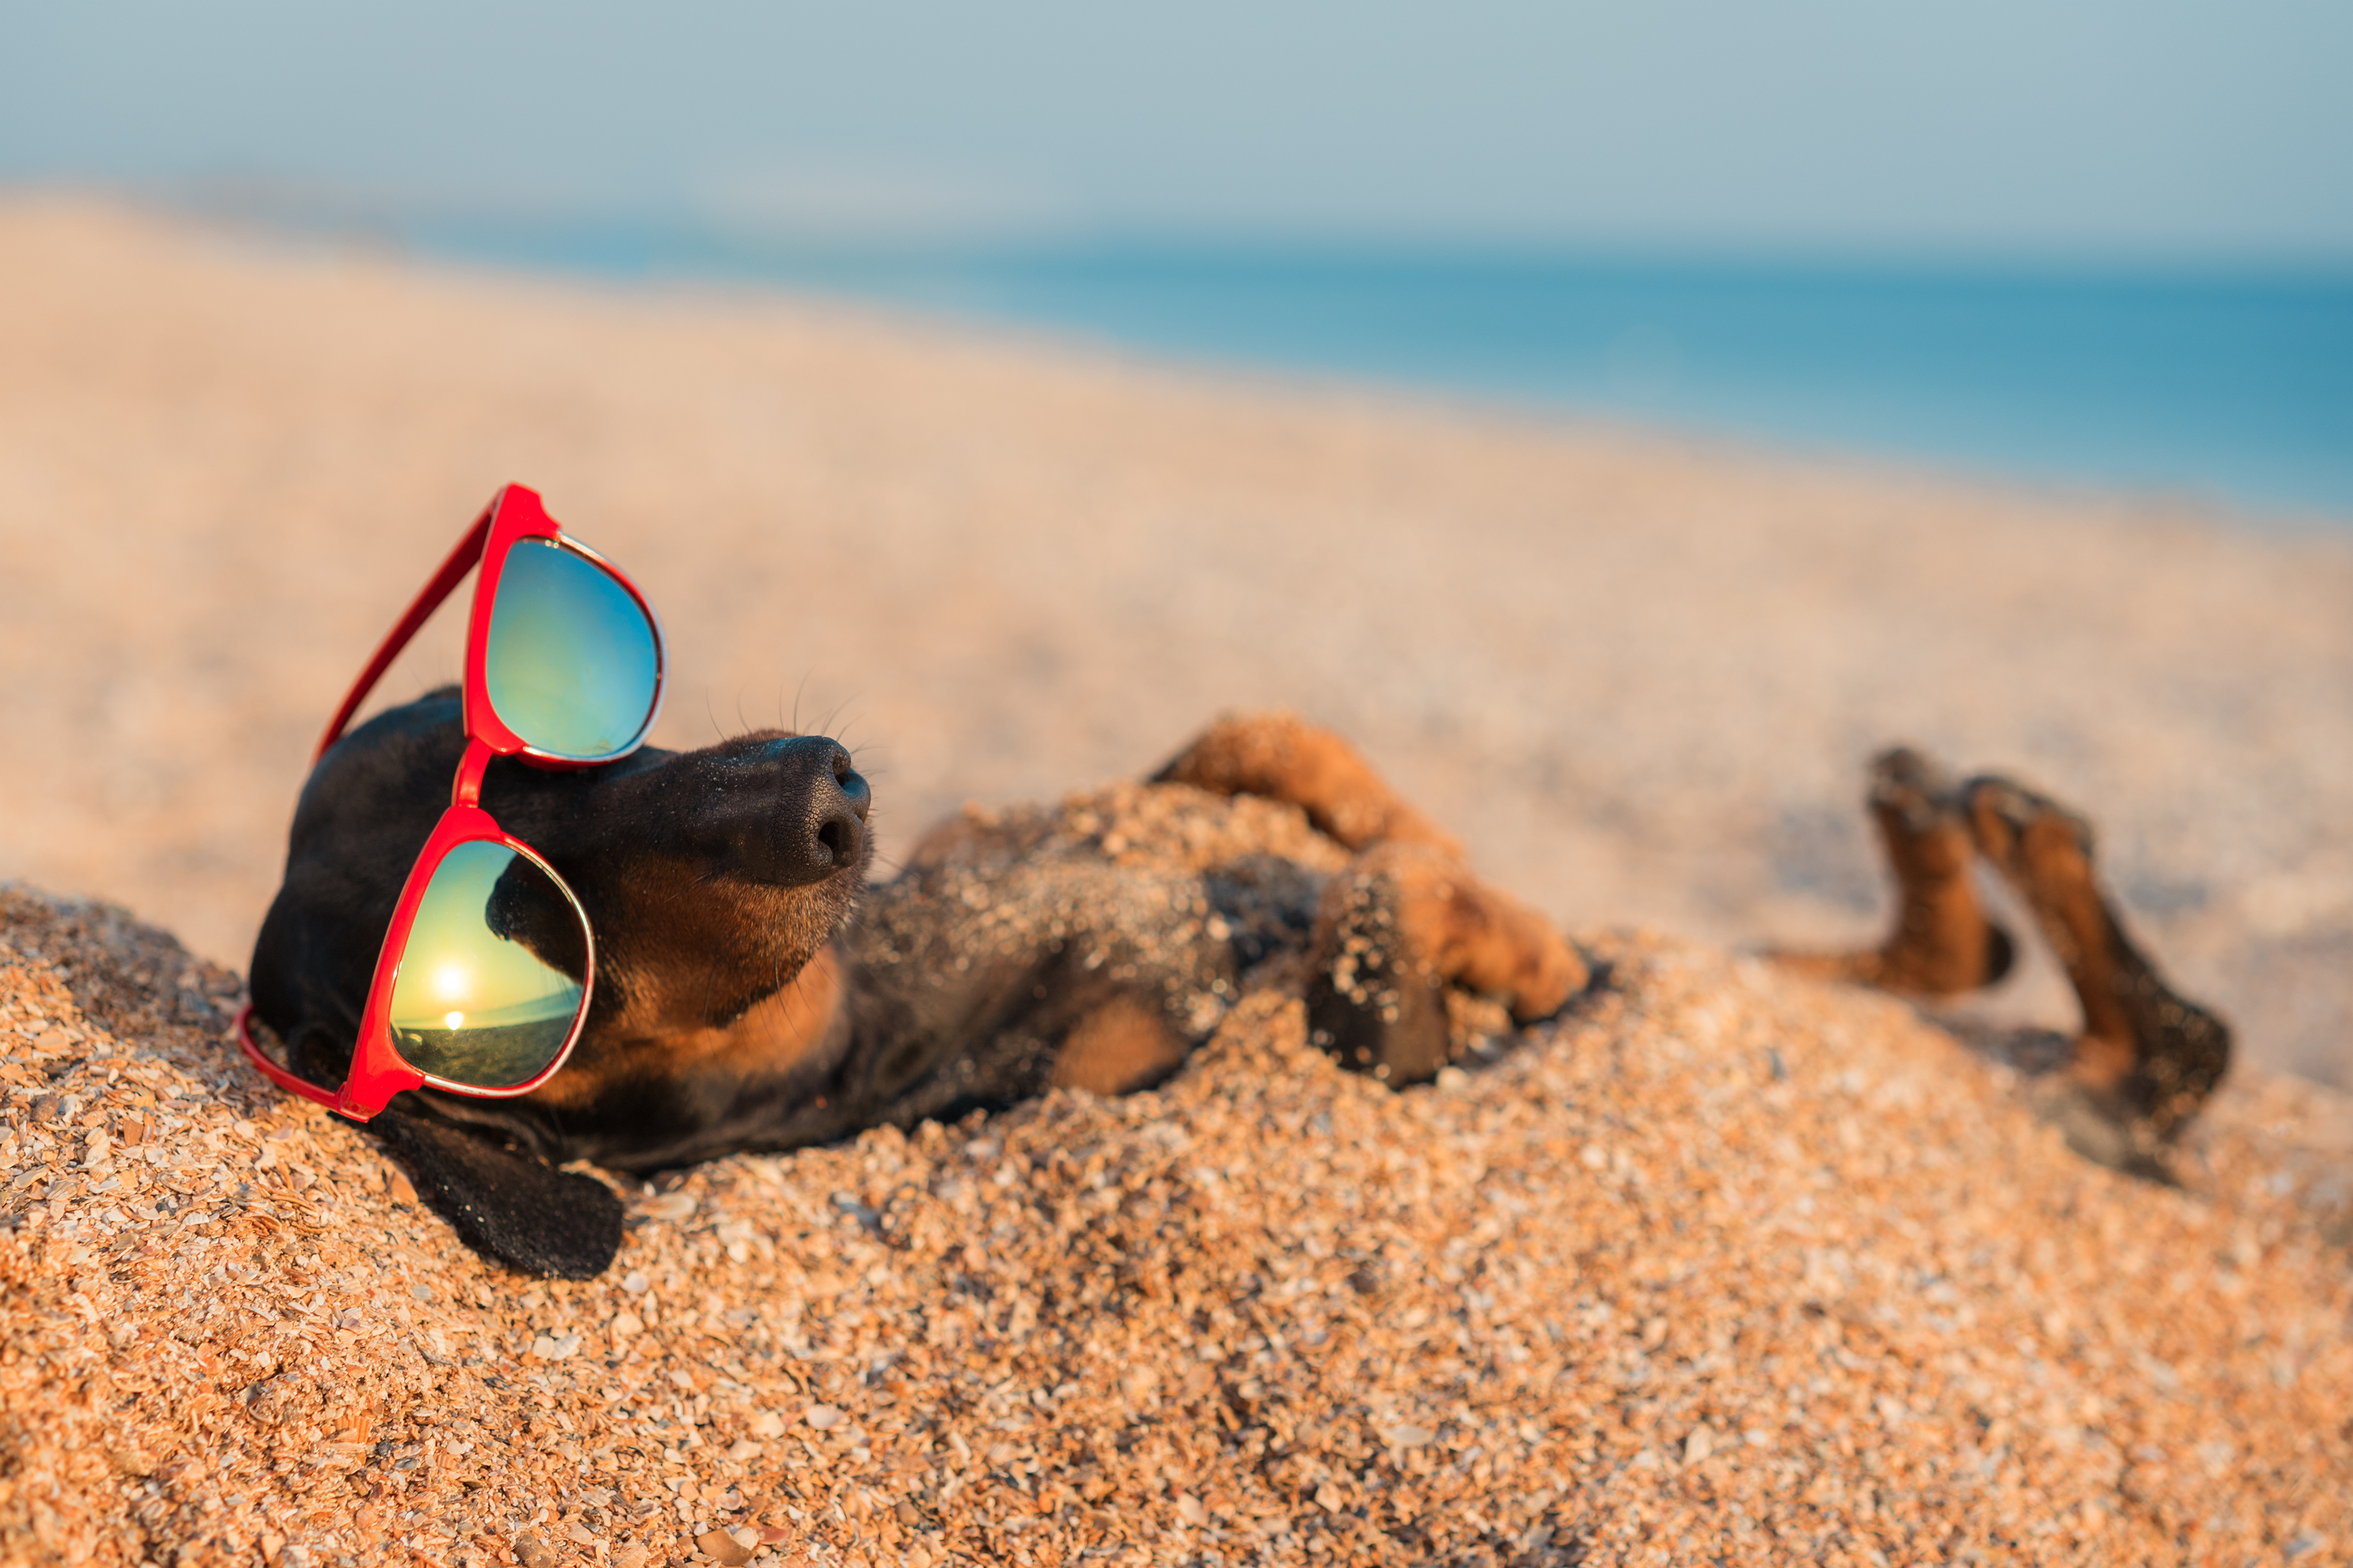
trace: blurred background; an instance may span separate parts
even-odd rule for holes
[[[103,185],[212,212],[392,240],[428,254],[615,277],[769,280],[1230,364],[1380,380],[1472,399],[1556,407],[1814,451],[1873,453],[2042,481],[2126,486],[2290,516],[2353,510],[2353,20],[2329,0],[2004,0],[1946,9],[1850,0],[1204,2],[1165,10],[1055,0],[808,4],[310,5],[292,0],[105,0],[63,7],[8,1],[0,67],[0,179]]]
[[[413,4],[0,0],[0,876],[116,900],[239,966],[271,893],[311,741],[385,627],[497,484],[520,479],[649,590],[671,632],[677,679],[658,740],[685,747],[767,721],[842,733],[876,782],[884,855],[959,802],[1037,799],[1155,767],[1221,707],[1287,704],[1341,729],[1472,847],[1482,868],[1570,924],[1644,923],[1731,944],[1872,941],[1885,897],[1858,793],[1872,751],[1896,740],[2028,778],[2099,820],[2104,872],[2172,974],[2237,1021],[2251,1060],[2353,1084],[2353,9],[2318,0],[1992,0],[1964,9],[1844,0],[1080,5]],[[444,616],[381,689],[401,701],[457,673],[456,616]],[[2068,1028],[2073,1009],[2046,962],[1994,998],[2000,1016]]]

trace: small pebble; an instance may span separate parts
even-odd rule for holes
[[[704,1554],[731,1568],[741,1568],[751,1562],[754,1554],[754,1547],[740,1541],[724,1530],[713,1529],[695,1537],[695,1544]]]

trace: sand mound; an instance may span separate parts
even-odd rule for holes
[[[631,1239],[605,1279],[548,1285],[489,1268],[458,1246],[358,1131],[263,1089],[221,1035],[237,981],[107,908],[0,889],[0,1561],[522,1563],[789,1562],[1408,1562],[2089,1560],[2342,1560],[2353,1552],[2353,1200],[2345,1174],[2353,1105],[2293,1080],[2241,1078],[2192,1139],[2181,1192],[2141,1184],[2075,1160],[2023,1110],[2018,1075],[1883,999],[1803,985],[1717,952],[1643,936],[1588,936],[1610,964],[1609,987],[1573,1016],[1402,1095],[1341,1073],[1303,1045],[1297,1004],[1261,994],[1166,1089],[1115,1101],[1064,1093],[1006,1115],[777,1158],[731,1158],[631,1195]]]

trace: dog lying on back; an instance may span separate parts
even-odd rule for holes
[[[895,879],[870,887],[869,788],[835,742],[767,731],[684,754],[648,747],[614,764],[571,773],[493,763],[483,804],[571,884],[597,933],[598,979],[585,1032],[564,1070],[533,1094],[504,1100],[412,1090],[371,1123],[470,1247],[533,1272],[593,1278],[618,1249],[622,1210],[603,1184],[554,1168],[575,1159],[643,1173],[739,1152],[783,1150],[1017,1101],[1059,1085],[1111,1094],[1148,1087],[1173,1073],[1246,989],[1282,984],[1304,997],[1310,1038],[1347,1066],[1400,1086],[1430,1079],[1450,1059],[1450,994],[1493,997],[1522,1025],[1555,1015],[1589,984],[1588,964],[1546,920],[1470,873],[1459,843],[1395,795],[1345,743],[1286,714],[1223,720],[1150,780],[1046,808],[955,817],[920,841]],[[2227,1063],[2228,1031],[2168,989],[2127,940],[2092,877],[2089,829],[2055,805],[1997,779],[1952,787],[1911,752],[1878,763],[1871,803],[1903,896],[1895,931],[1872,953],[1785,959],[1812,972],[1927,996],[1992,984],[2007,968],[2010,942],[1979,912],[1967,871],[1974,849],[2021,890],[2075,983],[2086,1016],[2073,1074],[2078,1098],[2135,1150],[2163,1143],[2211,1090]],[[300,798],[283,884],[262,927],[250,971],[255,1015],[306,1078],[340,1082],[401,879],[442,807],[464,739],[453,689],[382,714],[326,753]]]

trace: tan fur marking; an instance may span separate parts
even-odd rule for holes
[[[2114,1090],[2126,1082],[2138,1064],[2139,1052],[2136,1041],[2128,1035],[2118,1038],[2086,1033],[2075,1038],[2066,1069],[2067,1076],[2088,1089],[2103,1091]]]
[[[1315,826],[1353,850],[1387,841],[1431,845],[1461,858],[1462,845],[1397,795],[1349,744],[1334,733],[1308,724],[1291,712],[1278,711],[1222,718],[1155,776],[1155,782],[1187,784],[1220,795],[1250,794],[1299,805]]]
[[[726,1026],[685,1030],[608,1047],[593,1064],[575,1060],[529,1099],[562,1109],[589,1103],[605,1091],[607,1073],[625,1073],[653,1057],[665,1076],[710,1071],[750,1079],[786,1072],[822,1045],[842,994],[842,975],[835,949],[828,944],[787,984]]]
[[[1166,1076],[1185,1059],[1187,1045],[1165,1016],[1132,997],[1122,996],[1090,1013],[1073,1028],[1054,1062],[1050,1080],[1052,1086],[1079,1089],[1103,1095],[1114,1095],[1145,1086]]]

